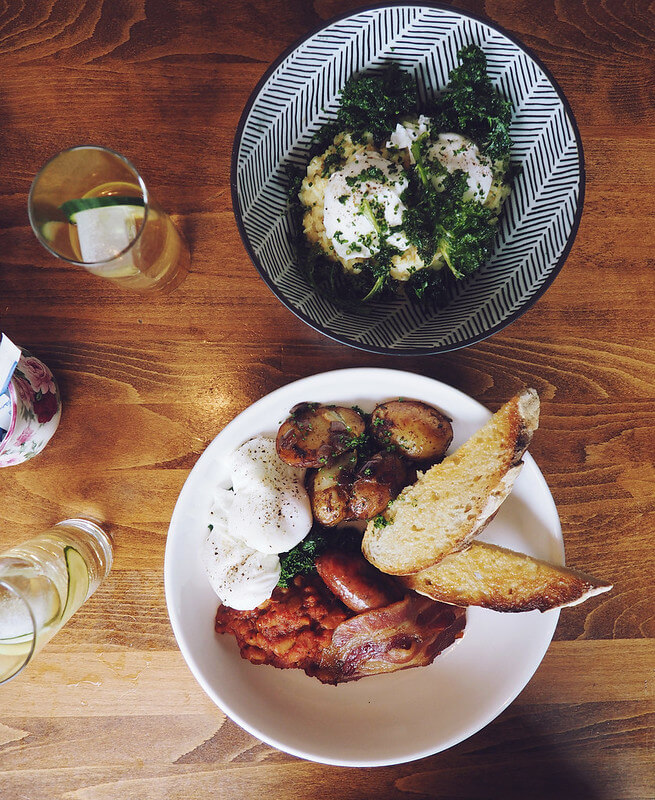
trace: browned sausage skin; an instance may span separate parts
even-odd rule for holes
[[[371,430],[375,439],[383,446],[393,445],[401,454],[413,461],[422,462],[430,461],[435,462],[443,458],[453,438],[451,420],[444,414],[427,404],[417,401],[400,399],[380,404],[374,409],[371,418]]]
[[[365,420],[355,409],[345,407],[321,405],[314,403],[301,403],[291,409],[290,415],[281,425],[277,435],[276,446],[279,457],[285,462],[293,466],[309,468],[318,468],[331,465],[340,455],[354,447],[354,442],[365,433]]]
[[[378,571],[358,553],[338,550],[328,550],[319,556],[315,562],[318,573],[329,589],[349,608],[358,613],[377,608],[384,607],[402,598],[404,592],[389,578]]]

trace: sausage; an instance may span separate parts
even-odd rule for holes
[[[314,403],[300,403],[292,409],[290,415],[279,428],[276,440],[276,447],[279,457],[286,463],[296,467],[315,468],[331,465],[343,453],[354,448],[358,439],[365,434],[365,419],[354,409],[348,407],[321,405]]]
[[[330,590],[349,608],[358,613],[386,606],[402,598],[403,593],[393,581],[378,571],[358,553],[338,550],[328,550],[319,556],[315,562],[318,573]]]
[[[396,400],[380,404],[375,408],[371,417],[371,431],[376,441],[383,446],[393,446],[403,455],[413,461],[427,461],[436,462],[443,458],[453,438],[453,432],[450,419],[438,410],[422,402],[409,400]]]

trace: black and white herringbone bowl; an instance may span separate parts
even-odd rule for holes
[[[238,125],[232,160],[232,192],[234,208],[243,241],[258,271],[280,301],[310,326],[340,342],[370,351],[397,354],[429,354],[453,350],[480,341],[509,324],[538,299],[557,275],[573,243],[583,206],[584,172],[581,140],[569,105],[555,81],[526,49],[495,25],[450,8],[424,3],[375,6],[334,20],[295,45],[272,65],[251,96]],[[336,113],[341,89],[350,75],[394,61],[415,75],[421,99],[427,99],[447,86],[449,72],[457,63],[457,52],[468,43],[476,43],[486,52],[489,73],[499,90],[514,103],[512,160],[522,168],[503,213],[493,255],[478,273],[453,288],[448,305],[440,311],[401,300],[372,306],[362,313],[345,312],[314,292],[297,266],[291,222],[287,209],[286,164],[307,164],[313,134]]]

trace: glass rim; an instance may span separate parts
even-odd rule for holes
[[[63,149],[49,158],[38,170],[32,182],[28,195],[28,215],[31,227],[38,240],[51,254],[67,263],[87,269],[111,264],[131,251],[140,238],[147,222],[150,204],[147,187],[137,168],[123,155],[112,149],[101,145],[87,144],[82,144]],[[47,167],[59,157],[77,150],[101,150],[118,158],[133,172],[136,177],[143,195],[144,209],[143,223],[139,228],[133,240],[122,250],[111,258],[99,261],[87,262],[72,259],[54,250],[41,234],[37,227],[32,212],[34,191],[38,181]]]
[[[99,584],[108,576],[112,569],[114,561],[114,540],[112,535],[100,524],[100,520],[87,517],[72,517],[56,522],[52,527],[54,529],[58,527],[71,527],[76,528],[81,531],[94,538],[97,545],[101,547],[105,560],[105,568],[104,573],[99,579]],[[95,589],[86,596],[84,603],[93,593]]]
[[[0,587],[6,590],[9,594],[13,594],[27,609],[32,625],[30,648],[25,654],[24,659],[12,673],[4,678],[0,678],[0,686],[16,677],[30,662],[35,652],[38,633],[38,628],[34,614],[30,605],[21,592],[6,579],[0,576]]]

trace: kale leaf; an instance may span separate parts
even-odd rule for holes
[[[476,45],[469,45],[458,52],[461,64],[450,72],[450,82],[445,92],[435,103],[432,118],[433,130],[438,132],[447,131],[463,134],[474,140],[485,154],[493,160],[508,158],[511,146],[509,131],[512,108],[512,103],[497,92],[487,74],[486,67],[487,63],[485,53]]]
[[[453,204],[452,208],[442,216],[436,228],[439,238],[438,249],[455,277],[461,279],[475,272],[489,258],[496,232],[495,215],[491,210],[475,202],[459,202]]]
[[[466,174],[459,169],[451,173],[442,171],[440,165],[425,158],[426,149],[430,143],[428,135],[424,134],[412,144],[412,153],[416,161],[414,174],[402,199],[407,207],[403,214],[403,226],[410,242],[414,244],[423,260],[429,264],[437,253],[442,256],[455,278],[461,279],[476,271],[490,255],[496,231],[496,213],[476,201],[463,199],[468,187]],[[425,291],[420,282],[415,284],[415,290]],[[435,189],[433,178],[438,178],[440,190]]]
[[[367,134],[371,134],[376,142],[385,139],[394,128],[397,120],[402,116],[417,113],[418,101],[417,87],[414,78],[408,73],[401,70],[397,64],[393,63],[380,72],[353,76],[346,83],[341,93],[341,102],[337,115],[337,120],[323,127],[317,138],[319,146],[331,142],[335,135],[344,130],[351,131],[355,139],[361,139]]]
[[[342,550],[356,550],[360,548],[362,534],[354,529],[348,528],[327,530],[315,526],[310,532],[306,538],[288,552],[280,554],[281,572],[277,586],[287,588],[297,574],[309,574],[316,571],[315,561],[318,556],[330,547]]]

